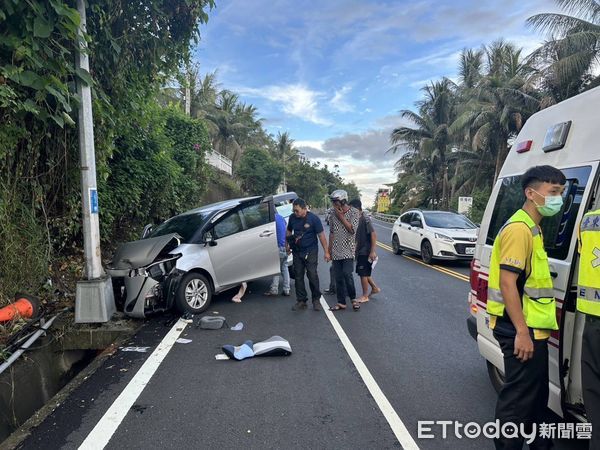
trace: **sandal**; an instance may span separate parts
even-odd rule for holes
[[[237,295],[233,297],[231,301],[235,303],[240,303],[242,302],[241,298],[242,297]]]
[[[368,296],[366,297],[363,296],[358,299],[357,300],[358,303],[364,303],[369,302],[369,298]]]
[[[337,304],[329,308],[329,311],[336,311],[345,310],[346,308],[346,306],[342,306],[339,304]]]
[[[358,311],[360,308],[360,303],[358,302],[353,302],[352,307],[354,311]]]

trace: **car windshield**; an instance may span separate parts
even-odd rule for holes
[[[173,233],[177,233],[183,238],[183,242],[189,242],[193,237],[197,230],[205,223],[207,216],[200,213],[191,213],[177,216],[169,219],[156,227],[152,231],[147,237],[151,238],[165,235]]]
[[[423,212],[424,218],[427,225],[434,228],[461,229],[477,229],[476,225],[464,216],[455,213],[447,212],[439,212],[431,213]]]

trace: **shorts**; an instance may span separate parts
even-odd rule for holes
[[[358,276],[363,277],[367,277],[371,276],[372,270],[372,264],[369,260],[369,257],[365,255],[359,255],[357,258],[356,272]]]

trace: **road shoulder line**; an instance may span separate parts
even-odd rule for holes
[[[102,449],[107,445],[121,423],[133,405],[163,361],[187,325],[184,321],[178,320],[138,371],[101,419],[80,446],[80,450],[91,450]]]

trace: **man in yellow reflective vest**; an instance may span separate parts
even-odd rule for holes
[[[578,289],[577,310],[585,314],[585,324],[583,333],[581,363],[583,396],[588,421],[592,424],[592,438],[589,449],[600,449],[600,429],[593,429],[596,426],[600,427],[600,209],[586,213],[580,225],[580,256],[578,280]]]
[[[538,166],[529,169],[520,179],[525,198],[524,205],[506,223],[495,238],[490,263],[487,310],[490,315],[489,325],[500,345],[504,357],[505,383],[499,395],[496,410],[496,419],[502,423],[524,424],[527,428],[546,421],[547,406],[549,394],[548,354],[547,341],[552,330],[558,329],[553,284],[540,226],[541,219],[558,214],[563,206],[562,196],[566,179],[561,171],[551,166]],[[502,436],[494,441],[497,449],[522,449],[523,437],[508,439]],[[531,448],[550,448],[552,444],[549,440],[538,437],[532,444]]]

